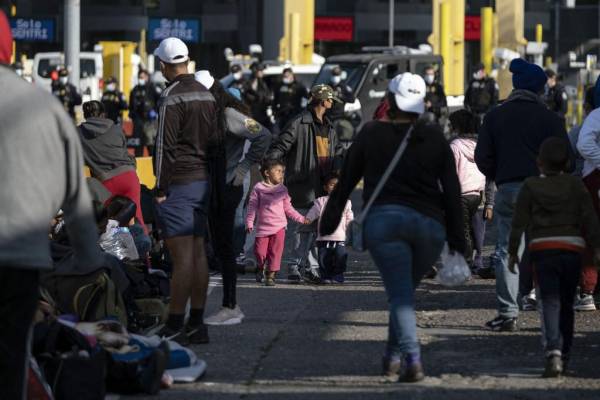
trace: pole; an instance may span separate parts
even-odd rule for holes
[[[554,34],[555,32],[554,43],[555,47],[554,48],[554,56],[555,60],[559,60],[560,52],[559,44],[560,36],[560,0],[556,0],[555,3],[555,25]]]
[[[440,54],[443,60],[443,74],[446,85],[448,88],[452,75],[453,60],[451,50],[452,52],[451,21],[451,11],[450,4],[447,0],[440,3]]]
[[[394,47],[394,29],[395,31],[394,24],[395,19],[394,6],[395,0],[389,0],[389,24],[388,41],[388,45],[390,48]]]
[[[484,65],[487,73],[490,73],[492,69],[493,59],[493,7],[483,7],[481,10],[481,25],[480,29],[481,35],[481,61]]]
[[[65,65],[69,72],[69,80],[79,91],[80,71],[80,0],[65,0],[64,7],[64,41]]]

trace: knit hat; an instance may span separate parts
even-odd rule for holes
[[[0,10],[0,64],[10,64],[12,53],[12,35],[10,26],[8,20],[6,16],[2,10]]]
[[[547,77],[546,74],[542,68],[535,64],[530,63],[520,58],[518,58],[511,61],[509,70],[513,73],[512,80],[514,89],[521,89],[528,90],[537,94],[542,92],[547,81]]]

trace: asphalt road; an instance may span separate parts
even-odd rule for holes
[[[389,399],[395,398],[410,399],[498,399],[600,399],[600,314],[596,312],[577,314],[577,332],[570,375],[563,378],[550,380],[540,378],[543,362],[537,311],[523,313],[519,321],[520,330],[516,333],[493,333],[485,330],[482,324],[495,316],[494,282],[477,279],[462,287],[449,289],[427,280],[418,290],[417,301],[419,336],[423,345],[423,359],[428,377],[424,382],[416,384],[389,383],[380,378],[380,360],[387,334],[387,303],[379,276],[367,254],[355,254],[352,258],[347,284],[339,286],[279,285],[274,288],[262,287],[255,283],[250,275],[240,277],[239,301],[246,316],[242,325],[210,328],[211,344],[193,348],[208,364],[207,374],[195,384],[178,385],[154,398],[167,399]],[[209,311],[215,310],[220,304],[221,289],[217,286],[209,298]]]

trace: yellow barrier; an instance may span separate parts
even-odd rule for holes
[[[153,171],[152,157],[137,157],[136,160],[136,172],[141,184],[146,185],[150,189],[154,188],[156,181]],[[91,175],[89,168],[86,166],[84,166],[84,173],[86,177],[90,177]]]

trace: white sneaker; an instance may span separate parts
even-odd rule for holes
[[[240,324],[245,316],[244,316],[238,304],[234,309],[223,307],[215,314],[211,316],[204,319],[204,323],[208,325],[231,325]]]
[[[522,297],[522,310],[525,311],[532,311],[536,310],[537,306],[537,301],[536,297],[535,290],[532,290],[530,293]]]
[[[593,296],[593,295],[584,293],[576,297],[575,303],[574,306],[574,310],[579,311],[596,311],[595,300]]]

